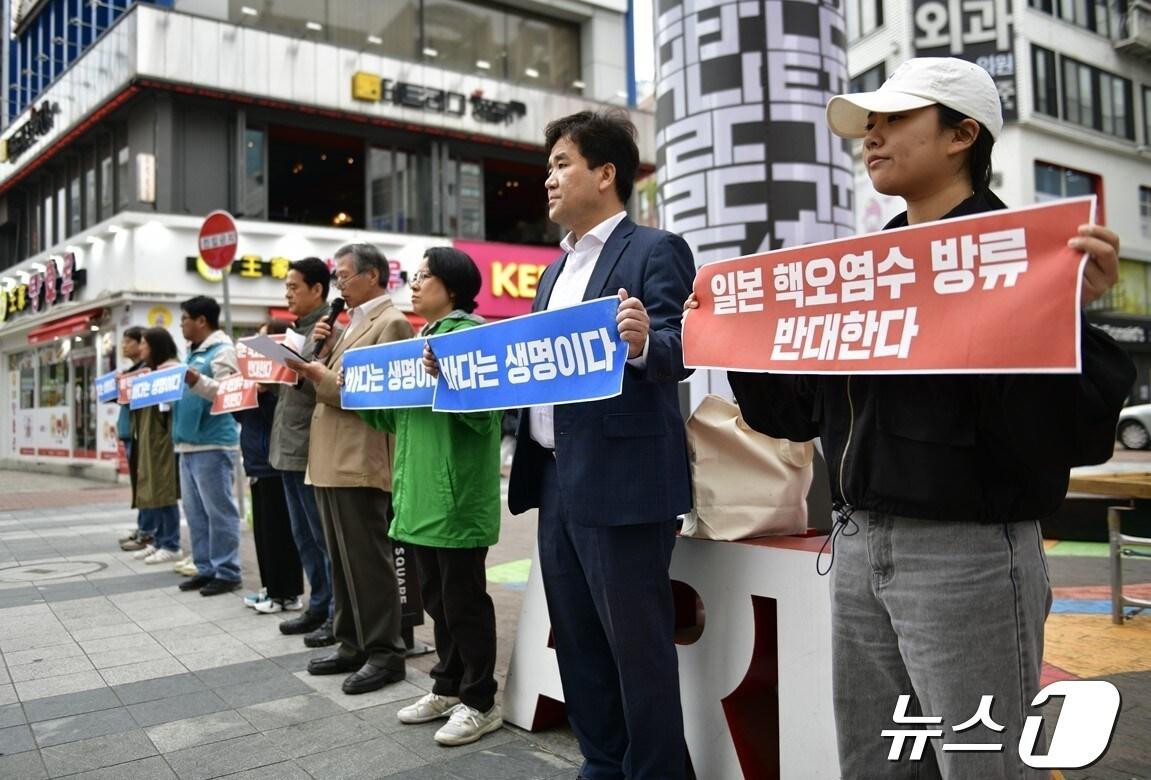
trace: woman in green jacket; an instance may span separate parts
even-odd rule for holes
[[[465,745],[502,726],[501,711],[494,701],[497,685],[494,676],[496,641],[494,607],[486,589],[486,554],[498,538],[500,518],[500,412],[444,414],[426,408],[360,411],[360,415],[376,429],[395,433],[396,441],[393,481],[394,518],[389,535],[414,549],[424,607],[433,620],[439,661],[431,671],[434,681],[433,692],[397,713],[401,723],[423,723],[447,716],[449,722],[436,732],[434,740],[443,745]],[[413,310],[428,321],[421,333],[422,337],[470,328],[483,322],[473,313],[482,281],[479,270],[469,256],[450,247],[429,248],[421,267],[411,281]]]

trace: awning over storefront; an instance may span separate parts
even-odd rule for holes
[[[42,324],[28,333],[28,342],[32,344],[42,343],[88,331],[93,322],[103,316],[104,309],[98,308],[81,312]]]

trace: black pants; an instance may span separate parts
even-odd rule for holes
[[[392,511],[390,493],[367,487],[317,488],[315,497],[323,525],[331,561],[334,605],[333,632],[339,643],[338,653],[348,659],[365,660],[394,672],[405,670],[405,647],[401,634],[401,609],[397,580],[394,569],[393,550],[388,531]]]
[[[496,628],[493,602],[486,591],[486,573],[485,562],[488,548],[466,548],[462,549],[413,546],[418,564],[421,592],[425,609],[434,621],[434,635],[440,662],[429,673],[434,680],[433,692],[443,696],[458,696],[464,704],[483,712],[492,709],[497,685],[494,676],[496,653]]]
[[[252,499],[253,531],[259,571],[262,584],[271,599],[294,599],[303,593],[302,569],[293,537],[281,477],[259,477],[250,484]]]

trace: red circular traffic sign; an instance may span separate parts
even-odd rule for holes
[[[232,263],[236,255],[238,239],[236,224],[231,215],[224,210],[211,212],[206,218],[200,230],[198,242],[200,255],[206,264],[215,269],[225,269]]]

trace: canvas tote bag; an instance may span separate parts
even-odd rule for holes
[[[771,437],[751,429],[743,419],[736,404],[717,395],[707,395],[688,421],[686,427],[693,481],[694,509],[685,519],[683,535],[728,541],[752,537],[804,533],[807,529],[806,497],[813,478],[813,446],[811,442],[798,443]]]

